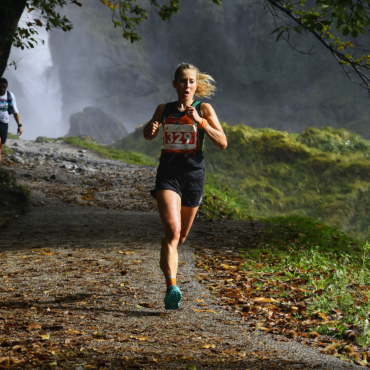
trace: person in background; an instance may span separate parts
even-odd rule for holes
[[[190,64],[182,63],[176,68],[173,84],[177,94],[177,100],[171,103],[159,105],[153,117],[145,127],[143,133],[145,140],[153,140],[157,135],[162,124],[164,131],[164,142],[159,166],[157,172],[155,189],[150,193],[157,199],[158,209],[166,232],[161,242],[161,250],[160,265],[166,280],[167,290],[164,301],[166,309],[178,309],[182,296],[181,292],[176,285],[176,279],[178,264],[178,256],[177,247],[183,244],[189,232],[198,209],[202,201],[205,179],[205,168],[203,152],[205,139],[207,135],[211,142],[222,150],[227,147],[227,140],[222,127],[212,106],[208,103],[204,103],[194,100],[194,96],[208,98],[212,96],[216,88],[213,84],[213,78],[205,73],[200,73],[198,68]]]
[[[20,136],[23,132],[18,109],[17,108],[15,97],[13,93],[7,91],[8,87],[8,81],[4,78],[0,78],[0,162],[1,160],[1,153],[7,139],[8,129],[10,117],[13,114],[18,126],[17,132]]]

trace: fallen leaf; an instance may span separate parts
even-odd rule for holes
[[[267,332],[269,332],[271,329],[260,326],[258,326],[257,329]]]
[[[189,365],[187,365],[185,369],[188,370],[197,370],[195,365],[191,364]]]
[[[153,304],[151,303],[144,302],[140,302],[139,305],[142,307],[149,308],[153,308]]]
[[[324,321],[328,321],[328,318],[326,314],[322,313],[317,313],[317,317],[318,316],[324,320]]]
[[[214,313],[218,313],[216,311],[212,310],[205,310],[197,309],[193,309],[194,311],[199,312],[203,312]]]
[[[129,338],[141,341],[145,341],[150,339],[151,338],[145,337],[140,337],[130,336]]]
[[[0,357],[0,364],[5,366],[7,369],[8,365],[9,367],[10,361],[9,357]]]
[[[200,348],[202,349],[206,349],[213,348],[217,347],[213,344],[211,345],[205,345]]]
[[[37,330],[41,329],[42,325],[37,323],[32,323],[28,326],[29,330]]]
[[[278,302],[278,301],[272,298],[271,298],[258,297],[253,299],[253,303],[269,303]]]
[[[68,330],[67,333],[69,335],[80,335],[81,333],[79,331],[75,330]]]

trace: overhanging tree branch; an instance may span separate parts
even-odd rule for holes
[[[370,75],[370,64],[366,58],[362,58],[367,62],[362,64],[360,59],[355,60],[351,54],[345,54],[341,52],[331,43],[325,38],[325,33],[320,33],[315,30],[311,23],[306,23],[300,18],[294,14],[291,6],[286,8],[286,4],[284,1],[264,0],[276,10],[288,16],[300,29],[312,34],[334,57],[343,69],[348,77],[355,83],[360,86],[367,89],[370,94],[370,77],[362,71],[369,71]],[[297,31],[296,27],[289,26],[287,27],[281,26],[273,32],[280,31],[278,38],[279,40],[284,32],[290,33],[291,27]],[[361,82],[357,82],[352,78],[351,73],[346,67],[352,67],[354,73],[357,75]],[[369,52],[361,48],[356,48],[354,49],[363,52]],[[330,19],[326,24],[332,24],[334,20]],[[276,18],[276,11],[270,13]],[[346,44],[348,44],[353,46],[352,41]],[[266,7],[270,10],[270,7]],[[341,48],[344,49],[343,45]],[[324,13],[321,17],[325,15]]]

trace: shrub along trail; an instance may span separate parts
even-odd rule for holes
[[[111,165],[106,171],[99,171],[100,178],[111,179],[118,171],[122,181],[104,188],[108,207],[97,201],[83,200],[74,203],[69,196],[54,197],[56,190],[70,185],[76,191],[85,182],[91,181],[90,173],[54,172],[57,180],[41,180],[40,175],[52,170],[46,165],[41,163],[31,167],[22,163],[15,164],[9,161],[7,167],[14,170],[22,184],[34,186],[34,201],[39,205],[31,207],[30,212],[0,230],[0,253],[2,265],[0,276],[0,369],[252,369],[354,369],[359,367],[336,357],[322,354],[318,349],[303,345],[296,339],[255,329],[256,319],[250,312],[269,314],[263,302],[254,302],[253,309],[249,301],[257,296],[251,289],[254,279],[243,267],[243,260],[237,248],[254,245],[267,226],[247,221],[211,221],[197,218],[187,246],[180,249],[179,286],[183,292],[184,300],[179,311],[167,311],[163,309],[164,283],[158,264],[162,225],[151,204],[146,211],[141,210],[145,202],[130,201],[133,210],[115,209],[113,199],[119,199],[114,192],[125,192],[126,177],[142,186],[152,184],[147,173],[153,173],[152,169],[133,166],[116,171]],[[326,337],[320,336],[319,341],[325,344]],[[217,254],[219,261],[210,262]],[[242,312],[244,307],[250,307],[248,312]],[[88,197],[79,193],[79,198]]]

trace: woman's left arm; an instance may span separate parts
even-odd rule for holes
[[[208,124],[204,129],[206,133],[212,142],[212,143],[223,150],[227,148],[227,139],[222,127],[214,110],[212,106],[208,103],[203,103],[201,106],[201,112],[203,117],[207,120]]]

